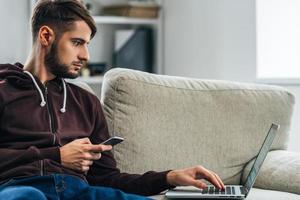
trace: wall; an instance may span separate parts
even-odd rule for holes
[[[30,36],[29,28],[29,1],[25,0],[19,1],[21,0],[2,0],[0,8],[0,25],[1,29],[0,34],[0,63],[13,63],[17,61],[24,63],[26,59],[28,54],[31,41],[29,40]]]
[[[165,59],[165,73],[169,75],[183,76],[200,78],[219,79],[250,82],[256,82],[256,57],[255,0],[191,0],[187,1],[177,0],[164,0],[165,28],[165,47],[164,51]],[[300,118],[300,109],[297,105],[300,103],[296,100],[296,105],[291,130],[289,149],[300,152],[300,134],[297,133],[300,128],[297,122]],[[300,99],[300,86],[287,86],[295,94],[296,99]]]
[[[165,14],[165,71],[167,74],[209,78],[214,77],[219,78],[250,81],[255,77],[255,69],[252,68],[255,66],[255,14],[254,10],[255,6],[253,0],[189,0],[187,5],[186,1],[178,0],[165,0],[164,6]]]

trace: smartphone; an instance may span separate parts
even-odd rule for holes
[[[105,141],[100,144],[115,146],[113,145],[115,145],[120,143],[124,141],[124,138],[116,136],[115,136],[113,137],[112,137]]]

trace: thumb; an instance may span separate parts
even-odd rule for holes
[[[99,152],[108,151],[112,149],[112,146],[110,145],[106,145],[98,144],[96,145],[90,145],[90,146],[89,150],[95,152]]]

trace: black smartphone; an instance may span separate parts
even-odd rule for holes
[[[124,141],[124,138],[116,136],[114,136],[112,137],[101,143],[101,144],[114,146],[115,145],[120,143]]]

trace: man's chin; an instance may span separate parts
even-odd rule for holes
[[[77,74],[72,74],[74,73],[70,74],[66,77],[63,78],[75,79],[79,77],[79,76],[78,72]]]
[[[75,78],[79,77],[79,73],[66,73],[58,75],[57,76],[57,77],[69,79],[77,79]]]

